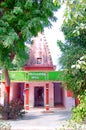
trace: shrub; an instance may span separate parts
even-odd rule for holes
[[[23,102],[20,100],[13,100],[7,105],[2,106],[1,112],[2,118],[6,120],[7,119],[14,119],[18,118],[18,117],[23,115],[24,112],[22,111],[23,109]]]
[[[83,122],[81,121],[86,120],[86,89],[84,92],[80,97],[80,104],[76,107],[72,109],[72,119],[77,122]]]
[[[65,125],[61,125],[63,126],[59,129],[62,130],[86,130],[86,124],[83,124],[77,123],[72,120],[67,120],[69,121],[65,121],[64,124]],[[58,129],[57,128],[57,130],[58,130]]]
[[[2,121],[0,121],[0,130],[11,130],[11,128],[10,124]]]

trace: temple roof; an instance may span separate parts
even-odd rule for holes
[[[51,56],[47,41],[46,42],[46,38],[44,34],[42,33],[38,33],[38,36],[33,39],[33,43],[30,47],[29,52],[29,59],[26,64],[26,68],[29,68],[27,67],[32,68],[33,68],[34,71],[35,67],[38,71],[40,69],[38,68],[43,69],[49,69],[49,71],[51,67],[53,71],[55,68],[53,65]]]

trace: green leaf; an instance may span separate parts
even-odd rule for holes
[[[13,13],[17,15],[19,14],[23,14],[23,9],[22,11],[21,7],[14,7]]]

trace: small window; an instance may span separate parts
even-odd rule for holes
[[[42,58],[37,58],[37,64],[42,64]]]

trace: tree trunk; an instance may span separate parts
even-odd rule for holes
[[[3,71],[5,82],[5,87],[4,100],[4,105],[8,105],[9,103],[10,91],[10,80],[9,76],[8,71],[7,69],[3,69]]]

